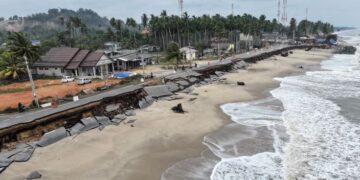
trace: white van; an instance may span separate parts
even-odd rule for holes
[[[63,76],[63,78],[61,80],[62,84],[63,83],[71,82],[75,80],[76,79],[70,76]]]

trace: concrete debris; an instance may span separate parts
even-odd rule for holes
[[[177,84],[173,82],[167,82],[166,85],[170,88],[168,89],[172,92],[175,92],[179,90],[179,88],[178,84]]]
[[[180,85],[181,86],[182,86],[186,87],[190,85],[190,83],[184,80],[180,80],[175,82]]]
[[[204,81],[207,83],[211,83],[213,81],[209,78],[205,78]]]
[[[196,100],[198,98],[194,97],[196,98],[190,98],[189,101],[191,102]]]
[[[219,77],[225,75],[225,72],[220,71],[216,71],[215,74]]]
[[[131,119],[126,122],[127,124],[131,124],[135,123],[137,119],[133,118],[135,119]]]
[[[87,131],[98,127],[99,125],[98,121],[93,117],[89,117],[89,118],[82,119],[81,122],[82,123],[83,123],[85,127],[80,130],[83,131]]]
[[[283,53],[282,51],[280,55],[283,57],[288,57],[289,55],[288,51],[283,51]]]
[[[111,125],[111,122],[109,118],[105,116],[96,116],[95,118],[98,122],[100,124],[105,126],[110,125]]]
[[[34,171],[32,172],[27,176],[26,180],[40,179],[42,176],[38,171]]]
[[[180,100],[178,99],[183,99],[183,97],[176,95],[173,96],[167,97],[166,96],[165,100],[169,101]]]
[[[119,114],[115,116],[112,120],[113,121],[120,121],[118,120],[122,121],[126,119],[127,117],[127,116],[123,114]]]
[[[194,77],[192,77],[187,80],[191,83],[195,83],[198,82],[198,79]]]
[[[0,157],[0,168],[5,168],[9,166],[13,161],[13,160],[6,158]]]
[[[200,84],[203,85],[207,85],[209,83],[206,81],[201,81]]]
[[[50,132],[44,134],[41,138],[37,143],[38,146],[43,147],[47,146],[56,142],[66,137],[67,137],[67,132],[65,128],[63,127],[56,129]]]
[[[190,95],[197,96],[200,94],[198,93],[190,93]]]
[[[239,62],[234,65],[234,69],[246,69],[249,65],[249,64],[243,61],[241,61]]]
[[[219,77],[214,75],[210,75],[211,82],[212,81],[218,81],[219,79]]]
[[[82,123],[78,123],[76,124],[72,127],[70,128],[69,132],[71,136],[78,134],[80,134],[82,129],[86,128],[85,127]]]
[[[107,112],[111,112],[115,111],[119,109],[119,104],[109,104],[111,105],[107,105],[105,108],[106,113]]]
[[[10,157],[15,155],[16,154],[20,153],[25,147],[16,147],[16,148],[10,151],[2,151],[0,154],[0,159],[3,158],[10,158]],[[24,145],[23,143],[22,145]]]
[[[178,73],[167,76],[165,78],[166,81],[173,81],[179,79],[185,79],[191,77],[200,77],[203,75],[201,74],[191,70],[186,70],[188,71],[183,71]]]
[[[152,97],[153,98],[158,98],[162,97],[169,96],[173,95],[172,91],[170,90],[175,89],[177,88],[170,88],[170,86],[166,85],[159,85],[161,86],[157,86],[145,87],[144,89],[148,95]]]
[[[15,146],[17,147],[16,148],[10,151],[4,151],[0,153],[0,172],[2,171],[14,161],[15,162],[25,162],[29,160],[33,153],[35,149],[35,146],[30,145],[26,144],[19,144]]]
[[[152,99],[154,98],[150,96],[146,96],[146,97],[139,101],[139,105],[140,109],[143,109],[148,107],[156,100]]]
[[[228,79],[224,77],[219,77],[219,81],[224,81]]]
[[[22,152],[21,150],[21,152],[16,154],[12,157],[10,158],[14,159],[15,162],[27,162],[31,157],[35,150],[36,149],[31,146],[27,146],[29,147],[24,148]]]
[[[100,125],[99,127],[99,131],[101,131],[105,129],[105,126],[104,125]]]
[[[188,94],[192,92],[193,90],[194,92],[194,88],[192,87],[190,87],[185,89],[181,92]]]
[[[126,112],[125,110],[125,115],[128,116],[135,116],[136,115],[135,111],[131,110],[127,110]]]

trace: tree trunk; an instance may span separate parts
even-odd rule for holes
[[[163,32],[161,33],[163,44],[163,48],[164,52],[166,48],[165,45],[166,47],[165,42],[165,38]]]
[[[295,42],[295,30],[293,30],[293,35],[292,33],[293,38],[292,36],[293,42]]]
[[[38,99],[36,93],[35,84],[33,80],[31,72],[29,66],[28,61],[26,56],[24,54],[23,58],[24,57],[25,62],[29,78],[31,85],[32,91],[32,95],[33,101],[35,101],[37,108],[41,107],[39,105]]]

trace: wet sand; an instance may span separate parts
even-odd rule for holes
[[[154,180],[160,179],[162,173],[169,167],[177,162],[188,158],[199,157],[202,151],[206,149],[202,142],[204,136],[221,128],[230,122],[228,118],[218,107],[225,103],[232,102],[247,101],[264,98],[269,95],[269,91],[279,86],[278,82],[272,79],[276,77],[302,73],[316,67],[323,60],[329,58],[332,53],[328,50],[313,50],[309,52],[297,50],[287,58],[276,56],[252,65],[246,70],[242,70],[236,73],[226,73],[227,84],[212,84],[196,88],[194,92],[199,93],[199,96],[186,95],[179,93],[185,99],[174,101],[158,101],[145,110],[137,111],[135,127],[123,124],[119,126],[108,126],[103,131],[93,130],[75,137],[70,137],[50,146],[37,149],[31,159],[25,163],[14,163],[4,172],[0,175],[0,179],[23,179],[32,171],[36,170],[43,174],[44,179],[114,179],[137,180],[141,179]],[[170,109],[178,103],[182,104],[187,113],[183,114],[175,114]],[[237,86],[236,81],[244,81],[247,86]],[[189,101],[189,99],[196,97],[196,101]],[[303,66],[302,70],[299,66]]]

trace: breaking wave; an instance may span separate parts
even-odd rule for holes
[[[330,60],[322,62],[322,67],[325,71],[308,72],[304,75],[276,79],[282,83],[279,88],[271,92],[274,97],[282,102],[284,110],[281,116],[281,121],[277,121],[278,114],[255,106],[244,110],[249,104],[243,103],[223,105],[223,109],[236,123],[251,125],[256,124],[260,121],[269,128],[274,124],[282,125],[286,128],[286,132],[290,137],[290,141],[284,141],[282,137],[277,135],[278,129],[273,129],[274,151],[266,151],[249,156],[230,157],[223,158],[215,167],[211,176],[211,180],[286,179],[360,179],[360,150],[360,119],[352,119],[348,117],[359,117],[360,113],[356,111],[345,111],[349,98],[360,104],[360,79],[359,62],[360,58],[359,51],[354,55],[335,55]],[[355,45],[360,42],[360,37],[354,37],[346,35],[346,40]],[[228,109],[241,109],[238,113]],[[249,115],[249,111],[258,113]],[[341,114],[342,111],[350,114]]]

